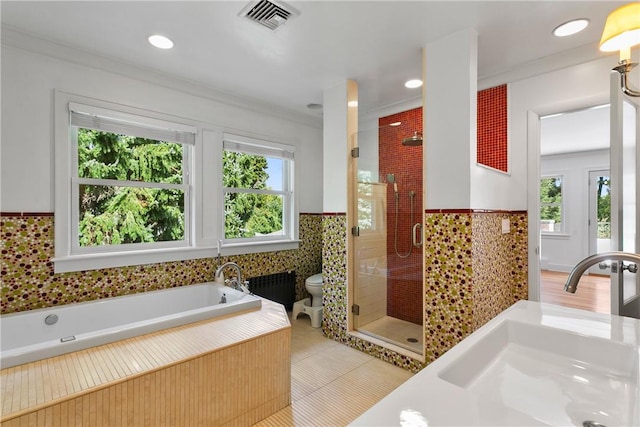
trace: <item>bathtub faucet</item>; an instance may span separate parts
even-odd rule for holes
[[[634,274],[637,270],[637,266],[640,262],[640,254],[636,254],[628,252],[615,251],[617,252],[608,252],[592,255],[579,262],[573,269],[570,274],[564,287],[565,292],[575,293],[577,288],[578,282],[585,271],[592,266],[606,260],[623,261],[627,261],[635,264],[626,265],[622,264],[620,268],[623,270],[628,270]]]
[[[228,262],[217,268],[215,273],[214,278],[219,278],[223,271],[226,267],[230,267],[235,268],[237,273],[237,277],[230,279],[229,282],[232,287],[237,290],[241,290],[241,285],[243,284],[242,279],[241,269],[236,263],[232,262]]]

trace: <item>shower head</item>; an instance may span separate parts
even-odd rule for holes
[[[406,138],[403,139],[402,144],[404,146],[421,146],[423,142],[423,140],[422,133],[418,131],[415,131],[413,135],[413,136]]]

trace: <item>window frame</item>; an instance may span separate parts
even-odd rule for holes
[[[565,234],[566,227],[565,222],[565,196],[564,192],[565,182],[565,178],[564,174],[560,173],[551,173],[547,174],[541,174],[539,181],[539,187],[540,189],[542,180],[552,178],[557,179],[559,178],[561,182],[561,203],[543,203],[540,199],[539,206],[540,212],[539,210],[540,221],[543,221],[541,213],[544,207],[559,207],[560,211],[561,221],[559,230],[549,231],[541,229],[541,234],[549,236],[561,236]],[[540,195],[542,194],[540,191]]]
[[[71,272],[189,260],[215,257],[219,254],[225,256],[295,249],[299,247],[298,232],[298,195],[294,192],[291,199],[290,236],[266,241],[222,242],[223,230],[219,204],[223,197],[221,173],[223,136],[228,132],[262,141],[282,141],[282,145],[297,147],[284,139],[266,137],[262,134],[223,127],[219,125],[87,97],[54,89],[53,127],[54,149],[54,180],[52,184],[54,201],[54,255],[52,259],[55,273]],[[185,218],[189,218],[190,224],[189,229],[185,229],[185,237],[189,237],[189,244],[174,246],[157,242],[153,248],[145,247],[117,251],[80,253],[73,250],[71,234],[73,227],[71,214],[72,192],[71,177],[78,165],[72,162],[72,139],[70,122],[69,103],[75,103],[98,109],[108,110],[120,119],[129,120],[133,117],[143,117],[150,124],[174,123],[195,131],[195,145],[191,148],[188,159],[182,159],[189,162],[189,203],[185,210]],[[297,179],[297,169],[290,173],[294,186]]]
[[[182,149],[182,184],[174,184],[157,182],[88,178],[79,177],[78,129],[82,128],[108,132],[102,128],[109,127],[100,124],[96,126],[89,124],[82,125],[74,122],[73,118],[74,114],[84,114],[95,117],[105,117],[122,126],[123,134],[136,137],[157,138],[153,134],[158,132],[150,131],[151,135],[142,135],[146,130],[135,132],[134,125],[126,126],[134,120],[148,122],[141,116],[134,116],[130,118],[131,122],[115,119],[111,117],[122,117],[122,113],[105,109],[101,109],[74,103],[69,103],[71,146],[71,160],[72,164],[71,177],[71,254],[112,253],[116,252],[186,247],[191,246],[192,236],[191,205],[192,207],[190,177],[193,175],[191,171],[191,159],[195,139],[196,129],[171,122],[161,122],[154,120],[153,125],[162,126],[162,129],[173,129],[177,132],[188,133],[194,135],[193,142],[164,141],[180,144]],[[94,246],[80,246],[80,213],[79,198],[81,185],[87,185],[117,187],[130,187],[154,189],[178,190],[183,192],[184,237],[180,240],[159,242],[134,243]],[[136,127],[143,123],[136,123]]]
[[[232,247],[241,247],[247,245],[257,245],[275,243],[297,242],[297,207],[295,201],[295,146],[258,138],[250,137],[238,134],[225,132],[223,136],[222,149],[219,156],[223,160],[225,151],[283,159],[282,190],[255,189],[224,186],[222,174],[224,170],[223,164],[220,168],[219,178],[220,186],[220,233],[222,245]],[[242,194],[281,195],[283,200],[282,213],[282,235],[270,235],[236,238],[227,238],[225,227],[225,193]]]

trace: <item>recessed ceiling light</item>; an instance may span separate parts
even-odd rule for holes
[[[399,126],[400,126],[402,122],[394,122],[389,125],[390,126],[394,126],[392,127]]]
[[[357,107],[358,105],[358,101],[348,101],[348,104],[346,104],[350,107]]]
[[[158,48],[163,49],[171,49],[174,45],[172,41],[168,38],[164,36],[155,34],[157,35],[152,35],[148,37],[148,40],[150,44]]]
[[[585,29],[589,24],[589,20],[585,18],[581,18],[579,19],[572,20],[558,26],[553,30],[553,34],[557,37],[563,37],[572,35],[577,33]]]
[[[421,87],[423,84],[422,80],[416,79],[413,79],[409,80],[404,84],[406,88],[410,88],[411,89]]]

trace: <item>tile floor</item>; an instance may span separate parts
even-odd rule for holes
[[[257,424],[256,427],[307,426],[345,426],[405,381],[411,377],[412,373],[322,336],[321,329],[311,328],[309,316],[302,315],[292,321],[292,404],[284,409]]]

